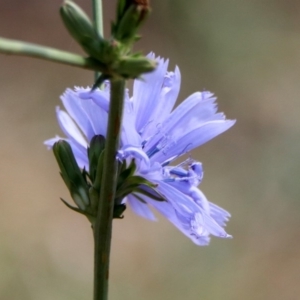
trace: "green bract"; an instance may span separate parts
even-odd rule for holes
[[[68,188],[73,199],[77,205],[81,210],[85,210],[89,205],[89,199],[88,186],[82,175],[82,173],[78,166],[71,148],[69,144],[65,140],[61,140],[55,143],[53,147],[53,151],[61,171],[60,173],[64,181]]]
[[[141,74],[150,72],[155,68],[156,64],[156,63],[148,59],[141,55],[133,55],[131,56],[122,58],[119,63],[118,70],[119,73],[126,78],[136,78],[140,76]]]
[[[95,135],[92,139],[90,143],[90,148],[88,148],[89,168],[89,175],[92,182],[94,182],[96,178],[97,173],[101,173],[102,165],[100,164],[98,168],[99,162],[101,163],[101,160],[99,159],[105,147],[105,139],[103,136],[99,135]],[[97,172],[98,169],[100,170]]]
[[[82,172],[78,166],[71,148],[69,144],[63,140],[56,142],[53,147],[54,154],[59,165],[62,177],[70,192],[71,196],[77,207],[70,206],[65,200],[61,199],[68,207],[82,214],[86,215],[92,224],[95,220],[97,214],[101,189],[101,185],[103,169],[103,160],[105,148],[105,138],[100,135],[96,135],[91,139],[90,146],[87,150],[89,161],[89,172],[84,169]],[[128,164],[124,161],[118,163],[117,188],[114,203],[114,218],[122,218],[122,215],[126,208],[126,204],[122,203],[124,198],[131,193],[135,195],[139,200],[143,202],[142,198],[138,195],[144,195],[158,201],[165,201],[164,197],[155,189],[156,185],[152,183],[140,176],[136,175],[136,165],[134,159]]]

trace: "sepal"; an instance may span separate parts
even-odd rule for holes
[[[131,193],[138,193],[146,196],[151,198],[156,201],[166,201],[165,197],[156,190],[157,184],[154,184],[144,178],[140,176],[129,176],[124,180],[120,182],[118,182],[118,185],[116,193],[116,203],[120,202],[125,197]]]
[[[91,139],[90,146],[87,150],[89,161],[89,172],[84,169],[80,170],[75,159],[71,146],[64,140],[60,140],[53,145],[53,151],[59,166],[61,175],[70,192],[72,198],[78,207],[74,207],[62,199],[63,203],[71,209],[86,216],[93,224],[96,218],[98,211],[99,199],[101,192],[101,185],[103,173],[103,164],[105,149],[105,138],[100,135],[96,135]],[[127,207],[124,203],[124,199],[128,194],[133,194],[141,201],[143,201],[142,196],[148,197],[156,201],[166,201],[163,195],[157,191],[157,185],[149,181],[143,177],[135,174],[137,168],[135,160],[133,158],[128,164],[126,160],[118,162],[118,168],[116,193],[114,201],[114,209],[113,218],[123,218],[123,213]]]
[[[118,186],[128,177],[133,175],[136,169],[136,164],[134,158],[130,163],[128,167],[126,161],[120,162],[120,164],[118,170]]]
[[[124,218],[123,213],[126,209],[126,205],[124,204],[116,204],[118,205],[114,205],[113,216],[113,218],[123,219]]]
[[[125,78],[136,78],[140,77],[141,74],[150,72],[154,70],[156,68],[157,64],[154,60],[151,60],[141,55],[133,55],[131,56],[125,57],[120,60],[117,71],[120,74]]]
[[[84,215],[89,219],[92,224],[93,222],[96,218],[96,216],[92,214],[93,213],[85,210],[81,210],[80,208],[75,207],[71,205],[66,201],[62,198],[59,199],[67,206],[67,207],[76,212]]]
[[[103,172],[104,160],[104,155],[105,151],[104,149],[101,153],[97,163],[97,167],[96,176],[92,184],[93,188],[100,192],[100,190],[102,179]]]
[[[99,77],[96,80],[92,87],[91,92],[93,92],[96,88],[101,87],[101,86],[104,82],[110,78],[107,74],[101,73]]]
[[[148,197],[156,201],[160,201],[161,202],[166,201],[166,198],[153,187],[148,185],[144,185],[142,184],[134,190],[134,193],[138,193]]]
[[[92,182],[95,180],[97,171],[98,162],[99,158],[105,147],[105,140],[104,136],[100,135],[95,135],[92,139],[90,143],[90,147],[87,150],[89,161],[89,175]]]

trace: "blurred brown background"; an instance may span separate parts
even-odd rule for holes
[[[194,91],[207,89],[217,93],[220,110],[238,120],[234,128],[194,152],[192,156],[204,162],[205,177],[201,188],[210,200],[229,210],[233,214],[227,229],[234,236],[233,240],[213,239],[209,247],[197,247],[159,215],[159,222],[152,223],[135,216],[128,209],[124,220],[114,221],[114,226],[110,294],[112,300],[156,299],[249,300],[300,300],[300,159],[300,2],[295,0],[227,0],[168,0],[162,1],[152,0],[153,14],[143,29],[143,39],[136,47],[146,53],[152,51],[171,60],[171,67],[179,65],[182,75],[181,101]],[[60,104],[59,96],[66,87],[91,85],[94,76],[91,72],[32,59],[0,55],[0,299],[19,300],[92,299],[92,268],[93,244],[91,231],[86,220],[63,206],[58,197],[70,198],[58,173],[58,168],[51,152],[46,151],[42,141],[60,133],[55,116],[55,106]],[[71,51],[82,52],[67,34],[59,17],[58,10],[61,1],[15,0],[0,0],[0,36],[34,42]],[[107,32],[114,13],[115,1],[104,0],[105,28]],[[90,13],[90,1],[80,0],[76,1]]]

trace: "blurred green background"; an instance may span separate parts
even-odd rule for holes
[[[224,134],[192,153],[193,157],[204,163],[205,177],[201,188],[209,199],[233,213],[227,229],[235,238],[231,240],[212,239],[210,247],[197,247],[159,215],[159,222],[152,223],[135,216],[127,209],[124,220],[114,221],[110,295],[111,300],[157,299],[248,300],[297,300],[300,296],[300,186],[299,182],[300,164],[300,2],[295,0],[227,0],[163,0],[152,0],[153,13],[142,30],[143,38],[135,48],[170,58],[171,69],[178,64],[182,74],[182,85],[179,102],[195,91],[206,89],[216,93],[220,109],[230,118],[238,119],[236,125]],[[59,96],[66,87],[92,85],[93,76],[91,72],[32,59],[0,55],[0,270],[0,299],[19,300],[92,299],[93,245],[91,230],[86,219],[64,207],[59,198],[71,199],[61,179],[53,155],[42,146],[45,139],[61,133],[55,119],[55,106],[60,104]],[[34,42],[71,51],[82,52],[67,34],[59,17],[58,10],[61,1],[15,0],[0,0],[0,36]],[[114,14],[115,1],[104,0],[105,26],[107,33]],[[90,1],[75,1],[90,12]]]

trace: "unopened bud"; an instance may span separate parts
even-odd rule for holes
[[[60,13],[63,21],[67,29],[73,38],[80,44],[84,51],[94,58],[99,59],[99,55],[100,51],[107,43],[97,32],[90,19],[80,7],[71,1],[67,1],[61,6]]]
[[[137,31],[141,25],[145,20],[149,14],[150,10],[149,1],[145,0],[119,0],[117,11],[117,19],[116,24],[113,25],[113,34],[115,38],[125,44],[129,44],[135,41],[136,37]]]
[[[67,186],[74,201],[78,206],[79,208],[83,210],[89,205],[88,186],[84,179],[80,169],[78,166],[71,147],[66,141],[60,140],[53,145],[53,151],[61,172],[61,175],[64,181]]]

